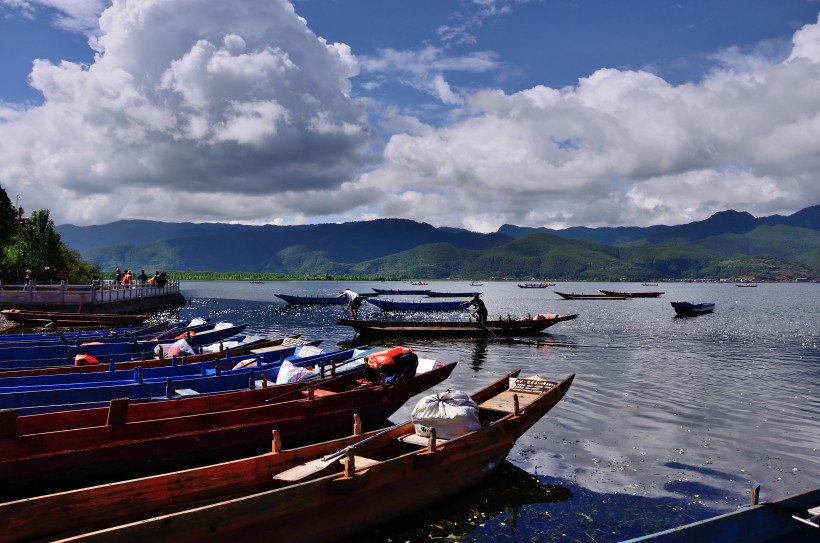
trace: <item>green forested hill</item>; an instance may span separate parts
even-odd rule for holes
[[[597,229],[574,228],[569,236],[561,232],[505,226],[496,234],[483,234],[396,219],[288,227],[212,224],[204,225],[121,221],[106,228],[66,226],[56,228],[66,244],[81,251],[82,257],[110,271],[117,267],[130,269],[287,274],[312,277],[337,276],[373,276],[403,278],[605,280],[639,280],[752,277],[758,280],[793,279],[799,277],[820,278],[820,236],[819,205],[786,217],[774,216],[758,220],[746,213],[730,211],[716,214],[704,221],[672,227]],[[611,244],[577,237],[581,236],[618,241]]]

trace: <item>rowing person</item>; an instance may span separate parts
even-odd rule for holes
[[[353,320],[358,320],[358,310],[361,305],[363,298],[355,292],[347,288],[346,288],[336,297],[339,298],[346,296],[348,300],[345,312],[349,312]]]
[[[462,307],[466,308],[471,305],[475,307],[471,315],[475,316],[478,322],[486,322],[488,315],[488,311],[484,302],[480,298],[479,293],[475,293],[471,300],[462,304]]]

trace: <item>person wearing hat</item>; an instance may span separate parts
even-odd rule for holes
[[[474,309],[471,315],[475,316],[478,322],[486,322],[488,315],[488,311],[484,302],[480,298],[479,293],[475,293],[471,301],[466,302],[461,306],[465,308],[471,305],[474,306]]]
[[[358,317],[358,310],[361,305],[363,298],[353,291],[347,288],[346,288],[336,297],[339,298],[346,296],[348,299],[347,305],[345,311],[346,313],[350,313],[352,319],[357,321]]]
[[[28,267],[25,271],[25,276],[24,283],[27,287],[31,285],[32,277],[32,270]]]

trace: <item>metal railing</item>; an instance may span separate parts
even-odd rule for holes
[[[58,284],[38,284],[34,281],[31,285],[9,284],[0,284],[0,305],[9,306],[18,304],[23,305],[57,305],[76,306],[113,303],[146,298],[164,296],[181,292],[179,281],[169,280],[164,287],[134,284],[128,285],[117,285],[112,282],[103,281],[85,285],[73,285],[62,281]]]

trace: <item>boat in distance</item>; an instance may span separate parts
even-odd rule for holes
[[[338,324],[352,327],[356,333],[363,336],[416,337],[444,337],[449,338],[507,336],[521,336],[536,335],[555,324],[577,318],[579,314],[541,314],[532,319],[500,320],[490,320],[485,322],[473,321],[395,321],[339,319]]]
[[[426,302],[407,302],[377,299],[369,299],[368,297],[367,302],[385,311],[449,311],[465,309],[469,303],[469,300],[444,301]]]
[[[527,283],[518,284],[518,288],[546,288],[550,286],[555,286],[555,283],[540,282],[538,283],[531,282]]]
[[[741,507],[734,511],[701,521],[628,540],[621,543],[693,543],[697,542],[732,543],[766,543],[781,542],[796,543],[820,540],[820,488],[771,502],[755,503]]]
[[[665,293],[662,291],[646,291],[624,292],[605,290],[601,289],[600,292],[607,295],[612,296],[625,296],[631,298],[652,298],[659,297]]]
[[[682,317],[689,317],[701,315],[713,312],[715,308],[715,303],[709,302],[698,303],[684,302],[670,302],[675,311],[677,316]]]
[[[629,299],[629,296],[623,294],[613,295],[615,294],[593,293],[589,294],[583,293],[565,293],[554,291],[557,294],[564,299],[569,300],[624,300]]]
[[[0,533],[0,541],[40,540],[103,541],[119,542],[134,541],[285,541],[289,543],[333,541],[367,531],[397,517],[427,507],[468,488],[486,478],[503,462],[519,438],[564,398],[570,388],[575,374],[552,382],[537,375],[519,380],[517,369],[470,395],[478,408],[477,429],[445,439],[437,438],[433,427],[426,438],[419,435],[412,419],[387,428],[365,432],[357,420],[352,436],[297,448],[283,449],[281,440],[274,433],[271,452],[228,462],[40,496],[0,504],[0,523],[9,528]]]

